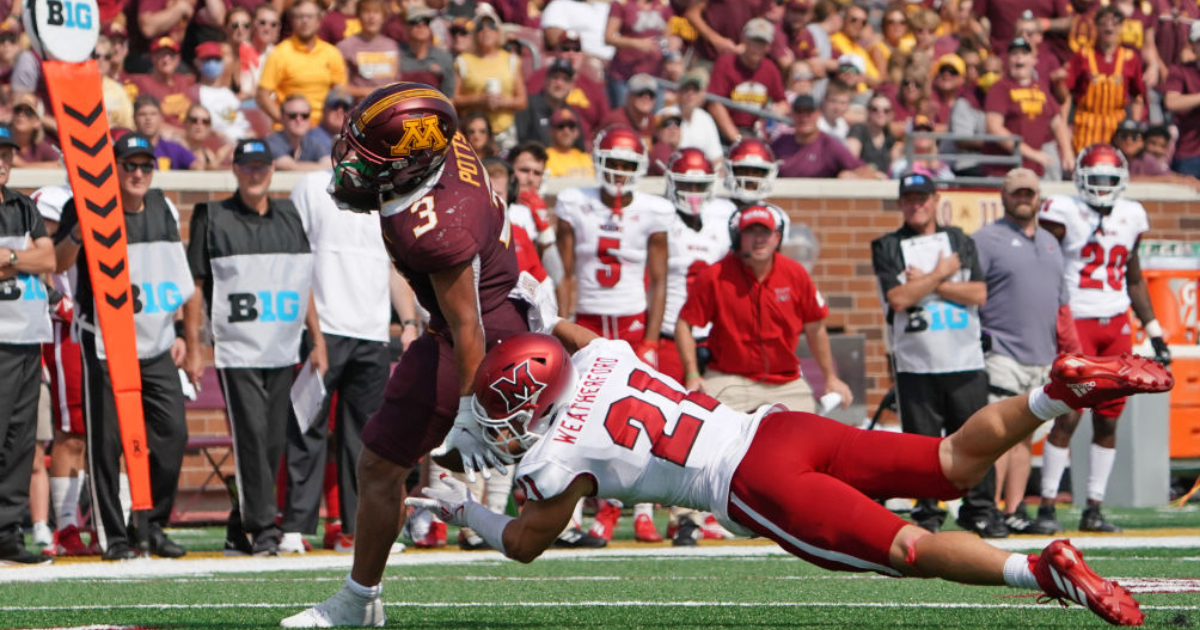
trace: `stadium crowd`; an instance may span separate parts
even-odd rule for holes
[[[1012,167],[979,158],[1010,155],[1041,180],[1071,179],[1081,149],[1108,142],[1123,152],[1131,179],[1200,186],[1200,5],[1184,0],[957,0],[882,3],[720,0],[341,0],[329,6],[313,0],[108,0],[100,2],[102,31],[93,57],[101,70],[106,112],[117,143],[123,201],[169,218],[145,243],[180,249],[177,209],[150,187],[152,170],[234,171],[240,192],[220,204],[279,218],[290,256],[313,256],[318,278],[336,246],[319,247],[329,229],[355,244],[351,230],[328,219],[332,201],[320,195],[338,158],[337,141],[358,101],[399,80],[438,88],[457,109],[461,135],[486,166],[494,190],[507,199],[520,268],[558,286],[559,312],[604,336],[628,340],[642,359],[699,390],[710,359],[699,322],[714,323],[714,345],[737,345],[721,338],[722,318],[760,317],[721,299],[735,294],[715,270],[703,277],[710,304],[688,302],[700,261],[744,276],[738,283],[794,292],[804,309],[759,332],[779,346],[794,347],[803,330],[821,365],[824,386],[848,404],[851,396],[828,362],[824,299],[800,266],[775,274],[770,237],[788,235],[788,217],[766,202],[774,178],[1003,177]],[[327,425],[304,437],[277,418],[270,429],[247,433],[264,442],[252,479],[244,479],[249,451],[238,455],[238,486],[245,531],[231,526],[230,553],[303,553],[316,526]],[[53,553],[128,558],[132,552],[96,536],[84,546],[75,508],[84,482],[82,401],[78,390],[70,404],[40,403],[55,416],[54,430],[37,436],[38,449],[54,439],[49,472],[31,448],[19,461],[37,460],[27,499],[37,545]],[[28,49],[15,4],[0,30],[0,151],[12,150],[12,168],[57,167],[56,127],[36,54]],[[303,353],[326,368],[327,312],[339,309],[330,284],[287,277],[288,289],[313,291],[316,312],[281,338],[300,347],[301,324],[308,323]],[[26,230],[34,239],[53,238],[59,274],[75,269],[79,240],[63,193],[36,198],[48,231]],[[366,418],[379,408],[384,379],[375,376],[367,393],[341,388],[335,414],[338,440],[356,444]],[[190,243],[178,269],[210,302],[219,257],[265,253],[235,239],[228,255]],[[409,344],[423,325],[410,288],[383,273],[371,287],[380,308],[393,303]],[[742,376],[723,354],[714,364],[743,381],[807,386],[787,348]],[[174,337],[164,336],[172,360],[198,382],[199,323],[182,303]],[[621,504],[600,499],[592,529],[583,531],[579,509],[560,546],[602,546],[615,528]],[[729,534],[709,515],[679,509],[668,533],[678,545]],[[92,498],[118,530],[125,522],[114,460]],[[69,341],[72,315],[58,310],[47,360],[63,379],[60,354],[81,352]],[[265,191],[275,170],[318,170],[285,200],[268,200]],[[426,513],[409,519],[409,538],[421,547],[445,545],[445,526]],[[564,191],[550,209],[539,194],[544,178],[595,176],[602,186]],[[29,558],[4,529],[25,506],[1,496],[0,557]],[[604,232],[626,215],[642,217],[636,243],[605,245]],[[495,510],[506,506],[512,478],[496,474],[475,490]],[[161,513],[147,535],[150,552],[170,558],[186,552],[163,533]],[[373,319],[333,333],[348,347],[380,339]],[[356,456],[346,447],[324,471],[353,486]],[[631,193],[631,184],[640,174],[667,175],[665,196]],[[344,530],[326,525],[326,546],[348,552],[354,545],[352,521]],[[638,540],[658,541],[647,504],[633,508]],[[297,362],[286,352],[250,366],[274,371]],[[901,187],[925,205],[935,189],[910,181]],[[1010,529],[990,514],[977,533],[1002,536]],[[286,488],[273,525],[266,497],[276,485]],[[716,205],[712,187],[723,172],[732,200]],[[680,267],[679,239],[706,252]],[[237,387],[217,349],[227,400]],[[273,406],[264,398],[238,404],[242,415]],[[487,546],[467,528],[458,541],[465,549]],[[707,376],[708,391],[723,401],[715,376],[729,376],[714,368]],[[289,479],[276,479],[273,459],[286,456]],[[48,272],[17,266],[17,245],[4,245],[21,273]],[[324,483],[326,504],[337,503],[336,484]],[[54,292],[73,295],[70,279],[61,279]],[[917,131],[956,134],[935,142]],[[291,372],[269,385],[278,396]],[[97,361],[89,334],[83,352]],[[178,460],[160,474],[178,477]],[[613,301],[611,288],[634,297]],[[355,510],[343,497],[342,518]]]

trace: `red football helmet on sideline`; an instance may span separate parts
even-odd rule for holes
[[[638,178],[646,173],[648,166],[647,150],[641,136],[631,127],[621,124],[616,124],[608,127],[598,133],[593,144],[593,157],[596,174],[602,187],[613,196],[620,195],[622,190],[632,190],[636,185]],[[619,168],[609,162],[613,161],[629,163],[633,167],[627,169]]]
[[[666,185],[666,196],[682,214],[699,217],[703,205],[713,198],[716,176],[712,165],[702,151],[696,148],[683,148],[672,154],[668,161],[665,173]]]
[[[549,428],[554,408],[569,401],[577,378],[576,371],[566,351],[558,340],[551,336],[537,333],[523,333],[503,341],[488,352],[478,368],[474,383],[474,408],[476,419],[483,429],[483,436],[490,447],[503,456],[518,457],[534,445]],[[518,452],[512,452],[511,443],[515,438],[523,448]]]
[[[418,83],[400,82],[378,89],[357,104],[349,113],[332,152],[334,173],[331,191],[340,208],[366,212],[378,209],[381,195],[389,196],[412,191],[425,182],[444,163],[458,125],[456,109],[446,96],[433,87]]]
[[[762,139],[747,137],[730,146],[725,165],[725,186],[733,199],[746,203],[752,203],[767,198],[779,169],[772,150]]]
[[[1074,179],[1077,190],[1084,201],[1090,205],[1100,207],[1112,207],[1127,185],[1129,174],[1126,159],[1120,151],[1108,144],[1094,144],[1082,150],[1077,157]]]

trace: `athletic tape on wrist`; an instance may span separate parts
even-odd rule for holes
[[[467,525],[472,529],[494,549],[504,553],[503,532],[508,523],[514,519],[506,515],[494,512],[481,504],[476,502],[472,502],[467,505],[466,512]]]

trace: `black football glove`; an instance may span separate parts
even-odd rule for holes
[[[1167,344],[1162,337],[1151,337],[1150,340],[1154,353],[1154,360],[1164,366],[1169,366],[1171,362],[1171,355]]]

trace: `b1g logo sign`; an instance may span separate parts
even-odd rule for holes
[[[184,295],[177,284],[173,282],[163,282],[161,283],[144,283],[132,285],[132,289],[134,301],[134,313],[139,314],[143,313],[150,314],[165,312],[175,312],[184,302]]]
[[[300,293],[292,291],[283,291],[277,292],[262,291],[255,293],[229,293],[230,311],[228,322],[232,324],[256,321],[265,323],[282,322],[295,322],[300,317]]]
[[[0,282],[0,302],[22,300],[33,301],[37,300],[44,301],[49,300],[43,284],[36,276],[21,274],[9,281]]]
[[[23,22],[33,50],[43,58],[71,62],[82,62],[89,59],[97,41],[99,28],[97,0],[24,0]]]

